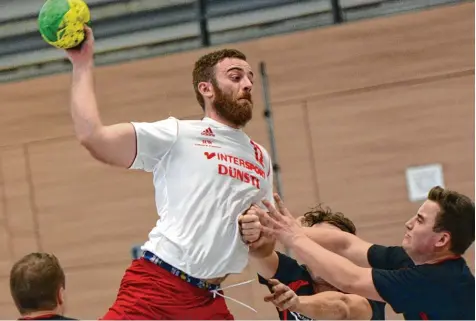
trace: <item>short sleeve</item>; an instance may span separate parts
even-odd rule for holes
[[[368,249],[367,256],[369,264],[373,268],[390,270],[399,269],[405,267],[411,266],[412,262],[411,260],[402,247],[396,246],[387,247],[385,246],[374,244]]]
[[[277,270],[274,278],[285,284],[288,284],[296,280],[296,274],[302,269],[304,269],[297,261],[290,257],[286,255],[279,252],[275,252],[278,254],[279,261]]]
[[[387,305],[383,302],[376,301],[367,299],[367,301],[368,301],[372,311],[372,315],[371,320],[385,320],[385,305]]]
[[[403,313],[416,302],[422,303],[422,299],[424,300],[425,296],[421,291],[428,291],[431,286],[424,275],[420,272],[418,268],[407,268],[409,269],[394,270],[372,269],[372,277],[375,288],[384,301],[391,305],[396,313]]]
[[[297,261],[286,255],[276,251],[278,258],[278,266],[275,274],[272,278],[277,280],[284,284],[288,284],[298,279],[299,273],[303,268]],[[263,284],[268,285],[268,281],[260,275],[258,274],[259,283]]]
[[[268,285],[268,281],[259,274],[258,275],[258,281],[259,283],[264,285]]]
[[[136,169],[151,172],[159,161],[167,154],[173,145],[177,138],[178,132],[178,119],[171,117],[161,121],[151,123],[143,122],[131,122],[135,129],[137,144],[137,150],[135,160],[129,169]]]

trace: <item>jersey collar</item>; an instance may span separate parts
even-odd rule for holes
[[[217,121],[213,119],[208,117],[204,117],[203,119],[202,117],[202,122],[208,123],[209,124],[216,128],[224,128],[235,131],[242,131],[241,127],[240,129],[234,128]]]
[[[59,315],[52,313],[45,313],[45,314],[33,316],[34,317],[24,316],[19,318],[18,320],[33,320],[50,319],[59,317]]]

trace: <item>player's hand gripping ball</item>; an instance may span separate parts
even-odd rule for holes
[[[39,30],[42,37],[45,41],[51,45],[61,49],[70,49],[79,46],[85,39],[84,25],[90,25],[90,11],[86,3],[82,0],[47,0],[41,8],[38,19]]]

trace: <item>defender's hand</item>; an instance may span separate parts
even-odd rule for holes
[[[270,279],[269,282],[272,286],[272,293],[264,297],[264,301],[273,303],[280,311],[289,310],[294,311],[299,304],[299,298],[297,294],[291,289],[286,285],[282,283],[275,279]]]

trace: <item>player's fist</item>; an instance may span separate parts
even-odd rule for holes
[[[238,219],[240,231],[244,242],[248,244],[255,242],[260,238],[261,232],[261,224],[259,218],[254,211],[254,204],[244,214],[240,215]]]
[[[66,50],[67,55],[73,66],[77,67],[88,66],[93,63],[94,41],[94,37],[93,32],[91,28],[85,25],[85,39],[81,45],[76,48]]]

